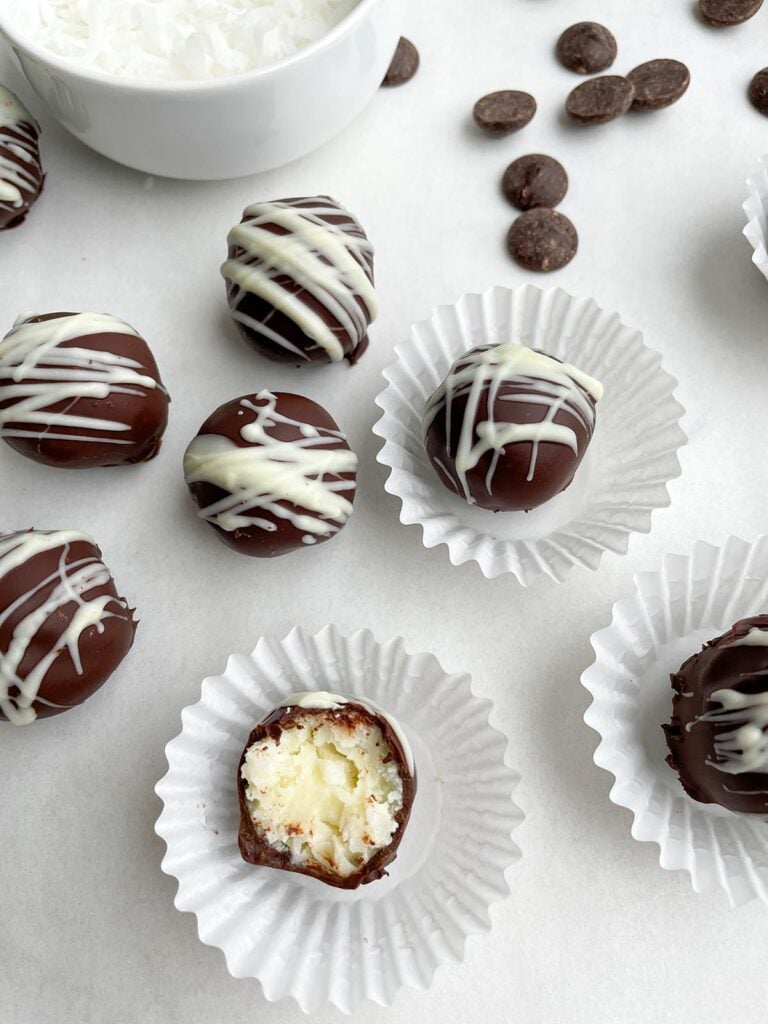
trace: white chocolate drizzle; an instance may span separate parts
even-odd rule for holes
[[[704,713],[687,726],[688,731],[701,722],[731,727],[720,731],[714,737],[715,758],[708,762],[711,766],[727,774],[737,775],[752,772],[768,772],[768,687],[764,692],[750,693],[730,688],[724,688],[711,693],[709,701],[721,705]],[[736,639],[723,646],[727,648],[744,647],[768,647],[768,627],[751,627],[745,636]],[[767,671],[749,674],[768,676]]]
[[[768,772],[768,692],[750,694],[732,689],[722,689],[712,692],[710,700],[721,706],[704,713],[689,725],[689,729],[702,722],[732,727],[716,733],[714,741],[715,759],[708,761],[712,766],[727,774],[742,774],[748,772]]]
[[[534,480],[540,445],[546,442],[566,445],[579,455],[577,436],[573,426],[554,422],[559,413],[565,413],[590,436],[595,425],[595,404],[603,395],[602,384],[575,367],[527,347],[511,342],[473,349],[455,362],[446,378],[427,403],[423,424],[425,435],[438,414],[445,412],[447,441],[446,454],[453,462],[458,481],[468,502],[474,502],[466,476],[488,452],[495,452],[486,477],[486,489],[492,494],[493,479],[499,458],[507,445],[530,441],[531,451],[527,479]],[[492,417],[496,401],[511,402],[542,406],[546,413],[538,423],[496,423]],[[465,395],[466,403],[456,451],[451,451],[453,401]],[[478,410],[485,395],[489,419],[477,422]],[[520,392],[499,394],[501,386],[512,384]],[[440,463],[447,476],[451,476],[444,464]]]
[[[752,647],[768,647],[768,627],[753,626],[748,631],[746,635],[731,642],[728,646],[733,647],[747,646]]]
[[[277,412],[277,397],[266,389],[255,396],[264,405],[257,405],[247,399],[241,400],[240,406],[252,414],[239,431],[249,447],[241,447],[229,438],[214,434],[200,434],[190,444],[184,457],[184,471],[187,484],[208,483],[227,492],[226,496],[198,512],[202,518],[228,532],[252,526],[272,533],[278,529],[275,522],[263,514],[286,520],[304,534],[303,543],[310,544],[340,531],[352,513],[352,504],[343,493],[355,488],[354,480],[343,479],[341,474],[354,474],[357,469],[357,456],[347,447],[344,433],[295,421]],[[291,441],[277,440],[268,432],[277,424],[295,427],[301,436]],[[307,515],[291,506],[307,510]]]
[[[78,676],[84,672],[78,644],[84,632],[93,626],[101,634],[107,619],[131,614],[126,602],[111,595],[95,596],[86,600],[85,594],[110,584],[112,574],[95,554],[67,563],[71,546],[78,542],[94,545],[89,537],[77,531],[66,530],[50,532],[26,532],[0,536],[0,590],[8,576],[37,556],[57,549],[61,550],[56,570],[45,578],[36,578],[33,587],[7,606],[0,609],[0,629],[22,610],[27,609],[14,626],[10,641],[0,649],[0,709],[8,720],[15,725],[28,725],[37,718],[34,702],[43,703],[38,695],[47,673],[56,660],[66,651]],[[54,617],[60,618],[61,630],[33,667],[21,675],[20,669],[38,633]],[[64,609],[73,604],[75,610],[64,615]],[[9,694],[14,687],[19,691],[15,696]]]
[[[336,363],[346,356],[335,322],[351,340],[353,351],[365,340],[369,323],[377,317],[378,305],[372,279],[373,247],[351,215],[327,196],[253,204],[245,210],[244,221],[229,232],[228,243],[240,253],[223,264],[221,273],[227,281],[231,311],[235,320],[300,358],[307,359],[307,354],[266,322],[254,320],[240,309],[241,300],[248,292],[258,296],[287,317]],[[317,303],[326,312],[331,323],[312,307]],[[296,287],[286,288],[279,278],[288,278]],[[334,223],[328,218],[341,219],[341,223]],[[274,233],[275,226],[285,233]]]
[[[386,721],[397,739],[405,756],[409,773],[413,776],[415,765],[412,748],[402,727],[398,721],[367,698],[354,697],[348,698],[341,695],[324,691],[307,691],[293,694],[283,699],[280,706],[285,708],[298,707],[303,709],[336,710],[350,703],[357,703],[374,715]]]
[[[140,337],[132,327],[112,316],[92,312],[60,316],[37,323],[30,322],[29,316],[20,316],[13,328],[0,343],[0,379],[6,378],[10,382],[3,385],[0,396],[9,406],[0,410],[0,438],[18,437],[118,445],[131,445],[132,441],[118,436],[131,430],[131,425],[111,419],[80,416],[73,411],[80,399],[104,400],[116,394],[142,396],[142,389],[165,389],[140,363],[133,359],[110,352],[88,348],[86,344],[64,348],[64,343],[106,333],[114,333]],[[51,411],[51,407],[66,402],[61,411]]]
[[[14,209],[21,209],[26,201],[24,193],[36,195],[40,184],[40,173],[38,147],[39,128],[36,121],[16,96],[4,86],[0,86],[0,205],[9,206]],[[9,129],[19,138],[11,137],[4,129]]]

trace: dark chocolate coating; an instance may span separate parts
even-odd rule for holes
[[[56,656],[43,678],[33,707],[39,718],[52,717],[81,704],[101,687],[118,667],[132,647],[137,626],[133,611],[119,595],[110,574],[108,581],[80,593],[81,600],[89,601],[104,597],[110,598],[100,624],[88,626],[80,635],[77,647],[81,663],[79,672],[63,639],[67,629],[80,605],[74,600],[56,608],[36,630],[18,667],[17,674],[23,681],[49,653],[59,648]],[[67,544],[61,544],[36,554],[11,571],[0,575],[0,690],[4,689],[3,658],[8,654],[14,632],[22,621],[49,602],[54,589],[61,583],[62,573],[69,579],[73,570],[66,568],[86,563],[103,566],[101,550],[84,537]],[[18,686],[11,685],[7,693],[11,701],[19,695]],[[0,535],[1,542],[23,534]],[[0,720],[7,719],[0,707]]]
[[[258,509],[258,517],[271,523],[274,529],[266,530],[257,526],[245,526],[229,532],[214,523],[210,524],[224,543],[239,553],[255,557],[268,558],[315,546],[333,538],[336,534],[316,535],[314,546],[303,542],[306,531],[297,527],[289,517],[277,515],[265,509]],[[264,407],[268,401],[257,394],[250,394],[223,404],[203,423],[197,435],[221,435],[242,448],[256,448],[262,445],[242,438],[242,427],[255,421],[257,415],[240,404],[246,401],[258,407]],[[304,396],[281,392],[275,394],[277,412],[301,424],[305,424],[329,435],[324,446],[327,450],[350,450],[346,440],[332,435],[340,432],[338,425],[324,408]],[[190,492],[199,507],[203,509],[216,503],[229,493],[210,482],[188,483]],[[300,427],[275,421],[266,429],[269,437],[281,442],[295,442],[302,437]],[[354,503],[356,473],[343,473],[339,475],[323,475],[323,481],[341,480],[348,481],[353,485],[339,493],[350,502]],[[290,513],[318,517],[313,511],[282,500],[278,505]],[[244,507],[240,511],[246,515],[251,509]]]
[[[3,180],[2,167],[3,161],[20,167],[25,174],[26,179],[21,185],[17,182],[9,182],[20,190],[23,203],[19,206],[7,201],[0,200],[0,231],[16,227],[24,221],[33,205],[39,197],[43,189],[45,176],[42,168],[39,149],[39,125],[32,119],[26,120],[10,125],[0,125],[0,180]],[[20,146],[24,151],[26,158],[19,153]]]
[[[528,511],[545,503],[569,486],[585,454],[594,430],[589,430],[565,409],[560,409],[552,422],[572,428],[577,436],[578,454],[565,444],[544,441],[539,443],[533,478],[528,479],[533,450],[533,442],[522,441],[506,444],[498,457],[494,450],[485,453],[465,476],[472,503],[492,511]],[[447,407],[443,405],[426,431],[425,442],[428,456],[442,483],[461,498],[467,497],[454,463],[468,400],[468,393],[452,395],[449,433]],[[549,408],[534,401],[507,401],[506,396],[533,394],[525,378],[516,375],[500,382],[492,402],[488,383],[483,387],[473,426],[473,447],[477,440],[476,425],[492,419],[498,424],[542,422]],[[583,391],[594,410],[594,400]],[[488,476],[494,462],[495,470]]]
[[[356,703],[351,702],[338,709],[310,709],[294,707],[278,707],[252,730],[239,762],[237,775],[240,815],[240,825],[238,839],[241,856],[249,863],[307,875],[334,887],[351,890],[379,879],[387,874],[386,867],[395,860],[411,811],[416,791],[416,781],[409,769],[406,755],[395,732],[387,719]],[[289,851],[279,851],[267,841],[253,821],[249,812],[246,799],[247,785],[241,774],[247,752],[252,745],[266,738],[278,740],[283,732],[309,717],[319,720],[332,720],[335,726],[347,725],[351,730],[361,724],[378,726],[395,760],[402,783],[403,805],[395,816],[397,828],[388,846],[382,848],[358,870],[345,878],[331,872],[323,865],[310,862],[303,866],[292,865]]]
[[[702,715],[721,709],[720,703],[711,699],[712,692],[728,689],[748,694],[768,692],[768,646],[730,646],[734,641],[746,636],[752,628],[768,629],[768,615],[760,615],[739,621],[726,633],[706,643],[700,652],[692,655],[670,679],[674,693],[671,723],[663,726],[669,750],[667,762],[676,771],[686,792],[698,802],[719,804],[733,811],[754,814],[768,814],[768,772],[747,772],[735,774],[720,770],[716,764],[723,763],[714,746],[720,733],[732,731],[736,722],[727,724],[700,720]]]
[[[249,325],[236,318],[236,324],[245,340],[261,355],[273,361],[301,366],[307,363],[324,364],[330,361],[327,351],[304,332],[301,326],[286,313],[255,293],[243,290],[227,278],[227,299],[231,313],[248,317]],[[367,335],[354,336],[328,305],[306,289],[288,273],[277,273],[273,278],[273,284],[299,299],[301,303],[321,318],[341,344],[345,358],[351,364],[357,363],[370,344]],[[347,234],[352,238],[367,239],[366,233],[357,220],[329,196],[305,198],[291,198],[277,201],[309,210],[321,201],[331,210],[319,216],[325,223],[344,226]],[[363,316],[367,326],[374,318],[360,295],[351,296]],[[372,283],[374,279],[373,253],[358,260]],[[264,229],[277,236],[284,236],[290,233],[283,225],[265,224]],[[241,259],[245,254],[243,249],[231,244],[228,253],[230,259]],[[286,340],[298,353],[274,340],[274,334]],[[245,261],[248,266],[260,265],[259,258],[251,256]],[[251,219],[246,210],[240,223],[246,223]],[[259,323],[265,325],[265,330],[259,330]]]
[[[167,424],[170,398],[161,380],[157,364],[147,342],[135,335],[105,331],[57,343],[56,351],[84,347],[92,351],[108,353],[133,360],[141,366],[135,371],[158,382],[155,388],[132,384],[122,391],[112,389],[106,398],[83,397],[52,402],[41,411],[52,416],[60,412],[94,421],[106,420],[125,425],[130,429],[114,433],[106,432],[100,427],[53,426],[49,429],[36,423],[8,420],[0,429],[0,435],[14,450],[38,463],[63,469],[86,469],[127,465],[149,461],[158,454]],[[19,381],[3,375],[7,368],[0,365],[0,411],[9,409],[22,399],[16,396],[8,398],[6,390],[17,387]],[[79,315],[71,313],[52,313],[27,318],[25,322],[39,323]],[[24,383],[56,386],[57,381],[45,380],[32,370],[24,374]],[[76,367],[50,363],[43,355],[38,366],[42,370],[72,370]],[[30,436],[4,436],[4,430],[24,432]],[[103,377],[94,371],[93,382],[103,381]],[[130,443],[112,444],[110,438]]]

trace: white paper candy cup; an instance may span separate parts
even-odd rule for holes
[[[662,369],[660,355],[646,346],[640,332],[624,326],[617,315],[604,312],[591,300],[573,297],[559,289],[545,291],[528,285],[512,290],[496,287],[481,295],[467,294],[454,305],[437,308],[431,319],[413,326],[409,341],[395,349],[397,360],[384,374],[389,384],[376,400],[384,414],[373,429],[385,441],[377,459],[391,470],[385,489],[402,500],[401,522],[421,525],[425,547],[446,544],[452,564],[475,561],[488,579],[509,572],[527,586],[542,574],[561,582],[576,564],[595,570],[605,550],[625,554],[631,533],[650,531],[652,510],[669,505],[667,483],[681,473],[677,453],[686,438],[679,425],[683,410],[674,397],[676,381]],[[422,438],[422,417],[428,399],[445,377],[454,360],[474,346],[511,340],[546,351],[600,380],[606,390],[597,410],[597,428],[585,458],[568,490],[530,513],[494,513],[470,505],[443,487],[427,457]]]
[[[671,719],[673,693],[669,678],[691,654],[739,620],[768,610],[768,537],[762,537],[752,545],[731,537],[721,549],[699,541],[689,556],[667,555],[659,572],[638,574],[633,595],[614,606],[612,624],[591,637],[597,658],[581,680],[594,699],[584,719],[602,737],[593,760],[615,776],[610,799],[633,812],[632,836],[638,840],[658,843],[662,868],[689,871],[695,891],[709,893],[724,889],[732,905],[741,905],[756,897],[768,902],[768,829],[762,816],[737,814],[719,806],[699,803],[685,793],[674,770],[665,763],[667,749],[661,726]]]
[[[760,159],[758,171],[747,179],[749,194],[743,206],[748,222],[744,230],[744,234],[754,249],[752,260],[764,276],[768,277],[768,155]]]
[[[268,1001],[292,996],[306,1013],[330,1003],[351,1014],[366,1000],[387,1006],[401,987],[427,988],[438,966],[462,960],[467,936],[490,930],[489,906],[509,894],[504,872],[520,855],[509,835],[523,817],[511,798],[519,777],[505,764],[506,739],[487,722],[492,704],[473,695],[469,675],[447,675],[432,654],[408,655],[400,638],[380,645],[368,630],[346,638],[330,625],[313,637],[295,628],[283,641],[261,639],[251,656],[232,655],[224,675],[203,681],[201,701],[182,712],[182,732],[165,748],[170,769],[155,790],[165,805],[155,829],[168,845],[162,868],[178,880],[177,909],[196,913],[201,941],[222,949],[232,976],[259,979]],[[310,878],[244,863],[238,852],[237,764],[252,727],[288,694],[324,690],[369,699],[396,717],[414,748],[418,790],[410,821],[388,877],[348,893]]]

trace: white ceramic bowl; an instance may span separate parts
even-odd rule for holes
[[[118,77],[96,70],[88,70],[51,54],[19,29],[18,12],[30,0],[1,0],[0,5],[0,36],[4,36],[28,81],[61,124],[85,144],[120,163],[156,175],[197,180],[230,178],[265,171],[304,155],[330,140],[358,115],[378,90],[395,49],[401,28],[401,0],[364,0],[322,39],[277,64],[235,76],[205,81],[147,81]]]

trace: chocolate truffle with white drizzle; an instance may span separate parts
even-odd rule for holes
[[[110,572],[104,564],[98,547],[88,536],[73,530],[43,532],[30,531],[0,535],[0,718],[22,726],[41,718],[52,717],[82,703],[106,682],[132,647],[136,626],[132,611],[125,600],[119,597]]]
[[[229,232],[229,257],[222,268],[231,313],[246,340],[259,352],[272,360],[297,364],[339,362],[345,358],[354,364],[368,347],[367,328],[376,317],[378,306],[373,281],[373,248],[361,226],[351,214],[327,196],[256,203],[246,209],[241,223]]]
[[[16,227],[23,222],[42,190],[44,179],[39,150],[39,125],[16,95],[0,84],[0,230]]]
[[[381,878],[396,855],[413,806],[416,789],[416,770],[410,745],[399,723],[369,701],[326,692],[292,694],[252,730],[237,769],[240,812],[239,847],[243,859],[253,864],[310,875],[331,886],[353,889]]]
[[[591,440],[596,424],[596,404],[602,396],[602,385],[572,365],[513,342],[474,348],[459,358],[427,404],[424,419],[424,437],[428,457],[443,484],[471,504],[495,511],[531,510],[568,488]]]
[[[207,419],[189,446],[184,457],[184,472],[188,487],[200,509],[200,516],[211,524],[224,542],[240,553],[258,557],[273,557],[329,540],[341,530],[352,513],[358,460],[334,420],[322,407],[300,395],[263,391],[225,403]]]
[[[114,317],[95,313],[56,313],[39,316],[22,316],[0,344],[0,437],[21,454],[46,465],[71,469],[115,466],[147,461],[157,455],[167,423],[169,398],[148,345],[131,326]]]
[[[693,799],[706,803],[717,803],[733,811],[768,815],[768,614],[740,620],[725,634],[707,643],[701,651],[688,659],[671,679],[674,692],[672,721],[664,727],[669,751],[668,762],[678,773],[683,786]]]

